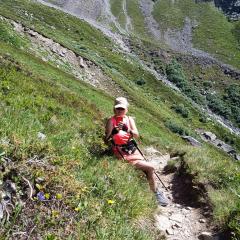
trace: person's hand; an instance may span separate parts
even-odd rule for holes
[[[118,126],[119,130],[122,130],[127,132],[128,130],[128,126],[122,122],[119,122]]]
[[[119,130],[122,130],[124,124],[122,123],[124,122],[119,122],[118,125]]]

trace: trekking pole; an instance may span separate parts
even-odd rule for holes
[[[157,177],[161,183],[164,188],[168,191],[167,187],[165,185],[157,173],[154,171],[154,173]],[[139,148],[135,140],[134,139],[135,145],[136,147],[145,160],[147,161],[146,157],[144,155],[140,149]]]

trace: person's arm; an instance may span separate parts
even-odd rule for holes
[[[130,127],[129,131],[133,136],[134,138],[138,138],[139,136],[139,135],[134,119],[131,117],[129,117],[129,121]]]
[[[108,143],[109,140],[112,132],[113,126],[112,125],[111,118],[109,118],[106,124],[105,129],[105,138],[104,139],[105,143]]]

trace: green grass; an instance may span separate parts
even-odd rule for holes
[[[73,220],[71,224],[65,216],[65,208],[60,211],[54,202],[49,206],[37,201],[33,202],[36,218],[33,222],[38,223],[38,232],[42,234],[47,231],[57,237],[64,237],[65,226],[61,223],[69,224],[75,226],[77,230],[70,233],[73,238],[77,238],[77,233],[81,232],[82,240],[91,235],[96,239],[105,239],[110,236],[116,239],[130,239],[134,238],[143,239],[150,239],[151,234],[134,228],[129,222],[148,212],[153,203],[146,182],[139,181],[137,173],[126,164],[115,161],[108,157],[101,157],[97,154],[105,149],[102,141],[103,127],[103,117],[93,104],[89,103],[81,93],[83,89],[78,82],[79,88],[75,89],[61,83],[52,77],[28,75],[23,66],[12,64],[14,60],[4,56],[1,61],[0,73],[1,79],[1,90],[0,94],[1,102],[0,138],[10,139],[12,145],[1,144],[1,148],[9,158],[14,159],[18,173],[32,180],[39,176],[47,179],[44,185],[44,192],[49,193],[52,197],[59,193],[63,194],[62,204],[70,205],[69,211]],[[35,170],[32,166],[26,165],[25,161],[35,155],[39,156],[43,155],[48,158],[47,168],[39,166]],[[87,88],[87,94],[93,94],[96,102],[102,102],[107,100],[103,95]],[[7,237],[12,233],[11,225],[5,224],[6,229],[1,229],[1,235]],[[47,137],[47,141],[41,142],[37,137],[37,132],[43,132]],[[24,211],[17,217],[17,222],[24,230],[24,222],[21,221]],[[44,206],[53,212],[50,216],[44,211],[36,213]],[[17,185],[21,190],[21,176],[17,181]],[[66,77],[58,71],[58,76],[63,78],[67,81]],[[51,68],[45,66],[45,71],[51,73]],[[107,200],[114,200],[115,204],[109,205]],[[109,230],[104,229],[105,224],[109,225]],[[54,211],[57,211],[57,216],[53,216]],[[25,170],[21,169],[21,165],[25,166]],[[54,229],[58,224],[58,230]],[[21,70],[16,70],[19,66]],[[75,208],[79,208],[76,213]],[[127,187],[131,184],[131,188]]]
[[[124,1],[120,0],[111,0],[111,10],[113,14],[116,18],[119,23],[123,29],[125,29],[126,19],[125,15],[123,11],[122,2]]]
[[[136,223],[138,217],[147,213],[154,205],[145,180],[141,180],[136,172],[127,165],[100,154],[105,148],[102,141],[103,134],[104,119],[112,113],[112,105],[113,99],[106,93],[99,91],[80,81],[56,67],[53,63],[45,63],[18,46],[14,47],[5,39],[1,39],[0,45],[1,63],[1,109],[1,138],[8,137],[11,141],[11,146],[2,146],[9,157],[13,157],[20,166],[30,157],[37,155],[49,156],[49,166],[55,166],[55,170],[41,168],[32,170],[31,165],[22,172],[27,178],[33,180],[40,175],[50,175],[45,187],[52,195],[56,195],[64,187],[63,196],[63,203],[71,209],[76,231],[71,233],[73,238],[81,232],[83,237],[91,237],[99,239],[105,239],[111,237],[115,239],[140,239],[141,233],[144,239],[152,239],[152,235],[145,230],[145,234],[128,222]],[[135,116],[142,138],[143,144],[153,145],[163,151],[169,151],[173,153],[177,151],[186,151],[185,161],[196,181],[212,187],[209,191],[214,210],[214,218],[217,225],[226,226],[229,222],[232,228],[236,230],[236,224],[239,200],[232,192],[239,194],[239,165],[221,151],[205,143],[199,148],[190,147],[177,135],[171,132],[164,124],[171,119],[180,127],[185,126],[193,136],[196,128],[203,128],[221,134],[230,134],[211,121],[203,124],[199,120],[199,111],[181,94],[174,92],[157,80],[149,73],[145,71],[135,59],[128,57],[121,53],[115,53],[111,51],[115,47],[113,43],[99,32],[80,20],[46,7],[23,1],[2,1],[0,13],[8,17],[22,22],[28,26],[33,26],[44,35],[52,38],[69,48],[93,61],[122,88],[128,93],[130,102],[129,114]],[[57,232],[56,228],[64,214],[60,213],[61,217],[52,219],[53,215],[46,217],[44,210],[34,221],[40,222],[40,231],[44,231],[58,236],[65,230],[63,225]],[[189,119],[181,117],[170,107],[175,104],[183,104],[189,111]],[[42,143],[35,137],[39,131],[47,134],[47,141]],[[231,201],[231,206],[226,210],[221,209],[221,203]],[[33,19],[28,19],[22,13],[24,9],[33,14]],[[136,80],[144,78],[145,84],[141,85],[136,84]],[[113,205],[106,204],[106,200],[115,200]],[[12,7],[16,9],[16,14],[12,14]],[[223,199],[217,196],[223,192]],[[33,208],[38,212],[38,204]],[[228,220],[232,213],[234,218]],[[55,26],[54,32],[50,26]],[[46,220],[48,225],[42,224]],[[74,211],[79,207],[80,211]]]

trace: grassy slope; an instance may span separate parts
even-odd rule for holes
[[[9,17],[23,21],[26,25],[33,26],[39,31],[50,37],[54,38],[75,51],[86,56],[101,66],[109,75],[132,95],[131,99],[132,105],[131,110],[137,118],[137,122],[141,127],[141,131],[145,143],[154,143],[161,148],[168,146],[173,150],[187,150],[186,160],[190,167],[190,171],[197,174],[196,181],[213,183],[219,190],[211,190],[214,196],[211,200],[216,206],[215,210],[216,212],[215,218],[222,223],[226,221],[229,215],[236,207],[238,199],[232,195],[232,190],[239,192],[236,182],[238,181],[235,169],[238,166],[230,159],[219,151],[212,147],[205,145],[200,149],[196,149],[185,145],[177,136],[173,134],[164,126],[164,122],[168,116],[183,125],[190,121],[179,118],[177,114],[168,107],[175,101],[181,101],[185,102],[181,96],[172,92],[154,79],[153,77],[145,72],[135,63],[127,64],[120,54],[115,56],[109,49],[113,47],[110,41],[101,35],[100,32],[92,30],[89,26],[72,17],[68,17],[60,12],[41,7],[41,11],[35,11],[35,5],[30,4],[26,5],[22,2],[15,1],[14,5],[18,10],[18,15],[13,15],[9,9],[12,7],[10,1],[2,1],[1,13]],[[78,91],[78,95],[83,99],[88,99],[88,102],[96,105],[96,109],[101,109],[105,116],[109,115],[111,110],[111,102],[108,96],[100,94],[98,98],[95,91],[89,93],[89,88],[83,84],[80,85],[78,81],[66,80],[65,77],[58,77],[58,70],[49,67],[48,71],[45,70],[46,65],[41,62],[29,62],[28,55],[21,54],[9,48],[7,51],[16,59],[17,59],[27,68],[48,79],[49,78],[59,83],[63,84],[72,90]],[[220,202],[231,199],[232,205],[223,211],[219,204],[220,195],[224,192],[228,192],[222,198]],[[34,19],[25,19],[20,10],[23,7],[34,14]],[[135,84],[134,80],[141,78],[143,74],[147,83],[144,87],[140,87]],[[197,115],[191,107],[191,114],[193,114],[193,121],[197,123]],[[70,27],[71,31],[67,35],[63,33]],[[44,22],[39,20],[42,14],[44,17]],[[3,54],[6,50],[5,46],[1,48]],[[211,128],[210,124],[206,124],[204,128]],[[195,125],[190,124],[188,127],[194,129]],[[86,175],[92,171],[88,169],[85,171]],[[145,95],[136,94],[136,91],[144,93]],[[56,30],[50,30],[53,24]],[[161,97],[156,99],[160,91]],[[59,19],[64,19],[61,25]],[[97,123],[97,125],[102,127],[102,123]],[[67,142],[63,139],[63,146]],[[87,35],[86,31],[92,34]],[[202,126],[199,122],[197,126]],[[81,88],[85,86],[84,91]]]
[[[1,237],[7,238],[12,233],[14,225],[18,225],[23,231],[32,224],[38,224],[38,233],[45,238],[52,236],[63,238],[85,239],[90,236],[96,239],[104,239],[108,238],[121,239],[125,238],[150,239],[152,234],[135,229],[129,222],[147,212],[152,203],[151,198],[145,183],[139,181],[136,174],[127,165],[114,161],[109,157],[100,157],[98,153],[104,150],[102,139],[104,117],[93,102],[98,103],[102,108],[111,104],[111,99],[103,94],[80,83],[70,76],[28,55],[1,43],[1,58],[0,74],[1,78],[1,90],[0,94],[1,102],[1,139],[10,139],[10,144],[1,144],[1,152],[5,151],[7,156],[14,161],[14,168],[18,171],[18,176],[14,178],[16,184],[19,190],[23,189],[21,176],[24,176],[32,182],[39,176],[46,179],[43,186],[44,193],[49,193],[52,200],[57,194],[62,194],[62,198],[57,202],[48,203],[28,202],[32,207],[31,213],[26,207],[19,208],[22,212],[12,217],[11,224],[5,223],[1,231]],[[26,161],[36,155],[47,159],[47,164],[42,166],[27,165]],[[38,140],[37,135],[38,131],[46,134],[48,140],[42,141]],[[3,54],[6,51],[21,63],[12,64],[13,59]],[[24,222],[26,213],[29,219],[33,215],[33,220]],[[7,172],[3,172],[2,177],[13,177]],[[31,58],[31,67],[23,65]],[[116,201],[113,205],[108,205],[108,200]],[[59,204],[66,206],[67,210],[63,207],[59,210]],[[107,223],[108,228],[104,228]],[[26,195],[22,196],[24,200]]]
[[[117,19],[123,29],[125,29],[126,19],[126,18],[123,12],[122,5],[122,1],[118,0],[112,0],[110,1],[111,3],[111,10],[113,14]]]
[[[220,12],[210,3],[198,3],[198,4],[191,0],[176,1],[173,3],[167,0],[163,0],[156,3],[154,11],[154,18],[158,21],[160,25],[163,30],[169,28],[176,29],[180,29],[183,27],[185,18],[187,15],[192,21],[196,21],[197,26],[193,32],[193,42],[196,47],[210,53],[217,58],[238,68],[240,67],[239,62],[240,57],[239,46],[237,41],[232,32],[234,27],[232,23],[228,22],[225,16]]]

